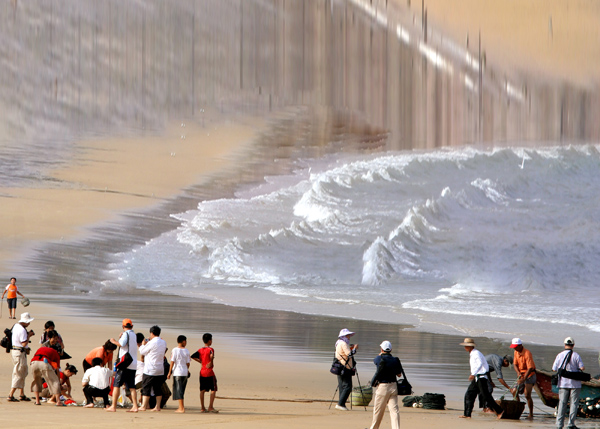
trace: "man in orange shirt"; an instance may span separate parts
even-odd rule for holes
[[[517,382],[517,387],[512,389],[511,392],[518,399],[518,394],[525,393],[526,398],[529,410],[528,420],[533,420],[533,402],[531,394],[536,381],[536,369],[531,352],[523,347],[522,342],[520,338],[513,338],[512,343],[510,347],[514,349],[514,354],[513,365],[518,377]]]
[[[16,284],[17,278],[11,277],[10,284],[6,286],[5,291],[4,291],[0,300],[4,298],[4,297],[8,292],[7,298],[7,302],[9,310],[9,319],[16,319],[17,294],[24,298],[24,295],[18,291],[18,288]]]

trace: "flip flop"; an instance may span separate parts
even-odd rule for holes
[[[8,397],[7,396],[7,400],[10,402],[18,402],[20,401],[12,396]]]
[[[24,395],[21,395],[19,399],[22,401],[26,401],[28,402],[32,400]]]
[[[215,409],[211,409],[213,410],[208,410],[209,413],[219,413],[219,411]]]

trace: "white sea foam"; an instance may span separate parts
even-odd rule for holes
[[[390,154],[345,163],[339,159],[334,166],[309,175],[303,170],[277,184],[276,178],[269,178],[269,185],[243,192],[246,197],[200,202],[196,211],[173,215],[181,222],[180,227],[123,256],[111,267],[107,289],[123,284],[207,297],[226,303],[301,311],[346,314],[343,303],[352,304],[352,316],[400,322],[420,318],[423,324],[452,327],[463,332],[479,332],[483,325],[493,335],[495,324],[510,321],[526,334],[540,335],[540,323],[565,324],[584,333],[600,331],[593,315],[600,302],[594,286],[600,282],[600,267],[596,260],[600,250],[600,203],[595,190],[600,180],[600,155],[597,146],[495,149],[489,152],[471,148]]]

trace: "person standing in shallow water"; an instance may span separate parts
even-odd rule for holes
[[[0,299],[3,299],[6,294],[7,296],[7,301],[9,312],[9,319],[16,319],[17,295],[19,295],[23,298],[26,298],[22,293],[18,291],[18,288],[16,284],[17,280],[14,276],[10,280],[10,284],[7,285]]]
[[[350,344],[349,340],[355,333],[345,328],[340,331],[337,342],[335,344],[335,357],[344,366],[344,370],[342,374],[337,376],[338,380],[339,400],[335,408],[341,411],[348,411],[348,410],[345,404],[352,390],[352,377],[354,374],[354,360],[353,356],[356,352],[358,348],[358,344]]]

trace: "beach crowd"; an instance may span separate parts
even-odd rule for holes
[[[82,360],[83,375],[80,388],[86,400],[79,405],[73,397],[75,387],[71,380],[79,371],[73,364],[61,365],[61,361],[72,358],[65,350],[65,344],[52,321],[46,322],[36,352],[31,346],[34,330],[28,329],[34,318],[26,311],[10,330],[6,329],[3,344],[10,353],[14,364],[10,391],[7,398],[9,402],[33,401],[26,395],[25,387],[28,376],[32,375],[31,390],[35,406],[45,402],[58,406],[81,405],[87,408],[100,407],[109,412],[116,412],[118,405],[133,413],[146,410],[161,411],[170,397],[179,404],[176,413],[185,413],[184,397],[190,373],[189,369],[192,359],[200,364],[200,397],[202,413],[218,413],[214,406],[217,389],[217,381],[214,370],[215,351],[212,345],[212,336],[209,332],[203,335],[203,346],[191,355],[187,348],[187,338],[183,335],[178,336],[176,347],[168,354],[167,344],[161,337],[161,328],[155,325],[149,328],[149,337],[133,331],[133,322],[127,318],[122,321],[122,331],[118,338],[107,339],[102,345],[91,350]],[[205,393],[209,394],[207,406],[205,400]],[[172,380],[171,389],[167,380]]]

